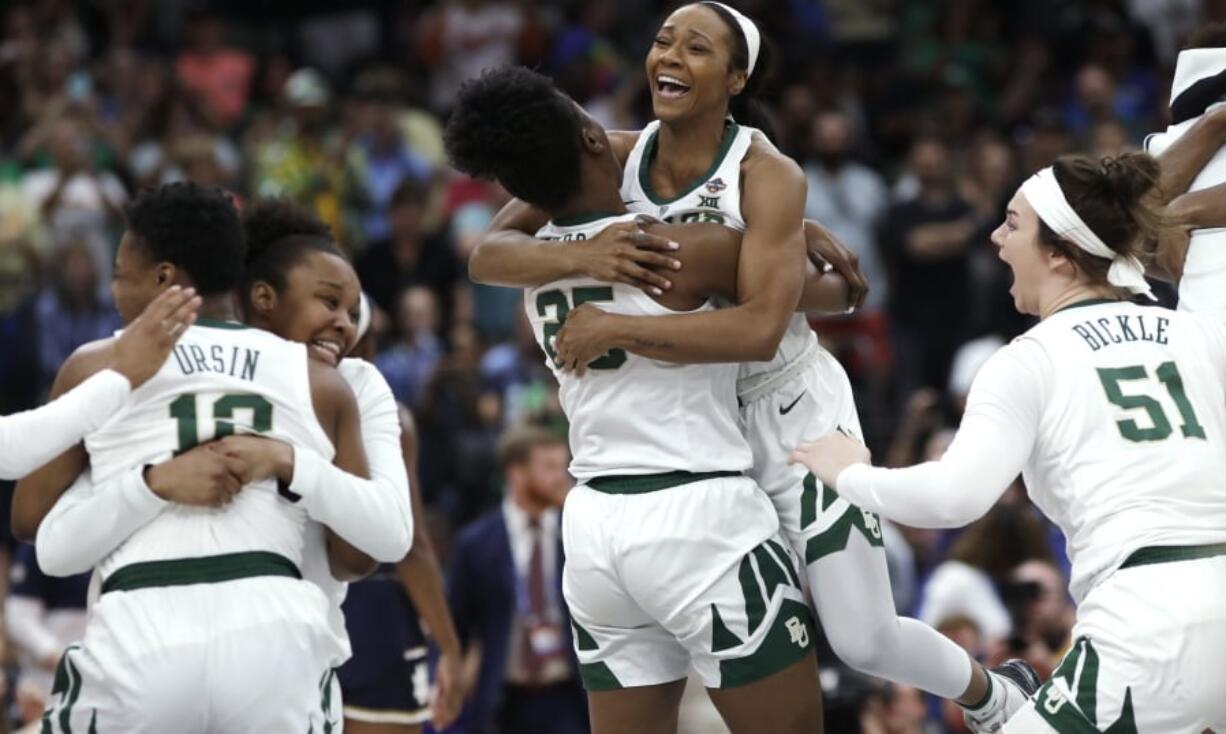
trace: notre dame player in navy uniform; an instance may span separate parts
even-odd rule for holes
[[[409,474],[413,515],[416,531],[408,557],[396,564],[381,564],[372,577],[350,584],[343,608],[353,655],[338,671],[343,697],[346,734],[415,734],[428,719],[440,730],[457,718],[463,697],[460,680],[461,650],[447,605],[442,577],[423,519],[416,468],[417,440],[412,415],[400,405],[402,451]],[[358,342],[350,356],[373,357],[373,339],[364,336],[370,321],[368,300],[363,296]],[[423,621],[439,651],[432,698],[428,659],[428,641],[423,630]]]

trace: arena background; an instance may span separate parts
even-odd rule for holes
[[[335,229],[377,305],[378,366],[417,419],[421,437],[421,488],[443,563],[456,531],[500,503],[502,488],[494,448],[505,428],[529,420],[564,432],[555,385],[523,320],[517,291],[474,285],[466,278],[466,260],[507,193],[448,170],[440,132],[458,83],[489,66],[519,62],[543,70],[609,128],[637,128],[651,118],[642,60],[660,19],[675,4],[640,0],[392,2],[189,2],[185,0],[44,0],[4,3],[0,40],[0,414],[40,404],[61,362],[81,343],[109,334],[119,324],[106,289],[125,203],[140,187],[185,178],[226,187],[238,197],[288,196],[309,204]],[[873,288],[865,307],[852,317],[814,321],[824,343],[839,355],[853,379],[866,432],[877,462],[901,466],[941,453],[977,366],[999,345],[1027,327],[1005,292],[1009,278],[987,238],[1019,180],[1066,152],[1109,154],[1137,148],[1147,133],[1165,127],[1170,73],[1183,36],[1202,23],[1226,18],[1221,0],[950,0],[751,0],[737,5],[757,19],[779,54],[768,98],[783,149],[803,164],[809,181],[807,209],[856,252]],[[987,662],[1022,654],[1045,674],[1063,649],[1071,622],[1062,539],[1014,488],[987,517],[960,533],[887,527],[892,579],[899,612],[922,615]],[[960,716],[917,694],[848,673],[827,650],[822,655],[829,732],[961,732]],[[17,684],[30,664],[12,640],[30,637],[8,624],[6,722],[16,728],[36,707]],[[700,700],[686,706],[684,731],[722,731]],[[937,253],[915,258],[905,243],[918,233],[938,238]],[[18,563],[13,581],[23,581],[30,569]],[[9,542],[4,564],[20,552]]]

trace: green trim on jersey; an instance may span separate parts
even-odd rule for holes
[[[277,576],[301,579],[301,573],[293,562],[279,554],[263,551],[253,551],[192,558],[175,559],[136,563],[122,567],[113,573],[103,582],[101,592],[128,591],[146,588],[216,583],[252,577]]]
[[[237,321],[220,320],[202,317],[198,317],[193,325],[209,328],[214,328],[232,330],[244,330],[253,328]]]
[[[826,530],[807,540],[805,552],[805,565],[810,564],[830,554],[844,550],[849,542],[852,528],[857,528],[872,547],[883,547],[884,543],[878,516],[872,512],[864,511],[849,503],[842,516]],[[833,488],[825,487],[826,492],[833,493]]]
[[[644,494],[711,479],[742,476],[742,472],[722,471],[695,473],[683,471],[674,471],[665,473],[641,475],[613,475],[597,477],[587,480],[583,484],[599,492],[610,494]]]
[[[708,181],[718,170],[736,138],[740,126],[734,122],[730,122],[726,125],[723,139],[710,167],[703,175],[693,180],[688,188],[669,199],[658,196],[651,187],[649,174],[650,164],[654,157],[659,129],[654,130],[649,137],[643,150],[638,173],[640,186],[650,201],[658,206],[671,204],[687,196],[700,186]]]
[[[774,674],[801,660],[812,649],[815,635],[813,620],[807,605],[792,599],[784,599],[777,614],[771,622],[770,628],[762,642],[755,651],[746,657],[720,661],[720,688],[730,688],[750,684]]]
[[[1062,307],[1053,313],[1054,314],[1076,308],[1099,305],[1111,303],[1124,303],[1127,302],[1119,299],[1101,298],[1094,298],[1075,302]]]
[[[1147,565],[1201,559],[1226,555],[1226,543],[1186,546],[1149,546],[1140,548],[1129,555],[1121,565],[1119,569],[1125,569]]]
[[[558,227],[569,227],[580,226],[602,220],[619,217],[630,212],[624,211],[620,213],[608,212],[584,212],[567,217],[555,218],[551,220],[552,224]]]

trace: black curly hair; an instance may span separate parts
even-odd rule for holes
[[[204,187],[191,182],[176,182],[141,191],[125,208],[128,231],[137,238],[137,245],[145,250],[154,262],[170,262],[187,273],[193,285],[202,296],[217,295],[232,291],[237,285],[243,270],[247,249],[237,210],[229,194],[219,187]]]
[[[581,122],[573,102],[560,93],[549,78],[523,67],[516,66],[489,70],[459,86],[456,104],[445,129],[445,146],[454,168],[477,178],[495,179],[516,197],[547,211],[559,208],[579,189],[581,158],[579,143]]]
[[[291,200],[282,198],[255,199],[242,213],[242,227],[247,240],[247,258],[240,285],[243,307],[250,313],[248,301],[252,285],[260,281],[267,282],[280,292],[285,288],[287,274],[308,252],[320,252],[345,257],[334,241],[330,228],[309,209]]]

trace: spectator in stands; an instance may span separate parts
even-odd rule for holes
[[[431,191],[423,182],[407,178],[398,185],[391,197],[388,214],[390,225],[390,237],[369,243],[357,260],[356,267],[364,289],[379,307],[391,313],[396,313],[398,294],[413,286],[424,286],[432,292],[441,310],[441,325],[446,329],[454,307],[456,288],[466,279],[447,232],[429,232],[426,220]]]
[[[452,607],[459,633],[471,648],[479,647],[479,673],[458,728],[467,734],[486,734],[493,731],[544,734],[580,734],[588,730],[586,703],[573,654],[569,616],[561,591],[562,548],[560,534],[560,507],[572,483],[567,471],[569,454],[563,437],[532,425],[509,428],[499,445],[499,459],[505,475],[505,498],[501,506],[462,530],[454,548],[450,577]]]
[[[922,386],[941,388],[945,385],[953,352],[965,334],[969,288],[967,251],[976,227],[972,207],[959,196],[954,186],[953,169],[946,145],[935,137],[923,137],[914,142],[909,157],[909,171],[919,187],[915,198],[892,205],[885,216],[881,239],[891,277],[889,309],[899,395],[907,395]]]
[[[368,207],[361,220],[361,232],[365,242],[375,242],[392,237],[390,211],[393,195],[405,180],[427,183],[432,174],[429,164],[412,150],[405,139],[400,126],[400,98],[402,94],[400,80],[385,74],[375,74],[360,78],[356,91],[360,102],[365,129],[357,142],[363,156],[363,164],[360,170],[361,182],[368,197]]]
[[[212,112],[223,125],[227,127],[236,124],[244,113],[255,70],[255,62],[251,55],[240,49],[225,45],[225,28],[220,19],[203,10],[196,10],[189,18],[184,49],[176,61],[177,76],[186,88],[203,96]]]
[[[420,405],[423,394],[443,356],[443,344],[439,336],[441,323],[438,300],[432,291],[424,286],[415,286],[400,292],[394,313],[397,335],[397,342],[377,356],[375,362],[388,381],[397,400],[413,408]]]
[[[98,269],[89,248],[81,241],[71,241],[58,248],[51,261],[51,279],[38,298],[36,310],[38,324],[39,360],[42,388],[49,388],[61,364],[78,347],[88,342],[109,336],[123,325],[108,296],[103,296]]]

